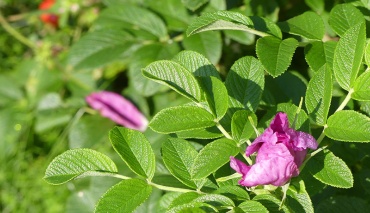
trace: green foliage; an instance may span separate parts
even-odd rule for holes
[[[365,212],[370,204],[369,181],[370,103],[370,52],[368,23],[370,6],[366,0],[342,1],[304,0],[303,4],[292,1],[280,1],[170,0],[166,1],[146,0],[59,1],[47,11],[36,10],[38,3],[30,2],[20,5],[14,0],[0,2],[0,134],[1,138],[0,209],[5,212],[166,212]],[[256,162],[256,156],[244,156],[245,149],[266,129],[278,111],[287,114],[291,128],[312,134],[319,144],[318,150],[309,150],[300,170],[300,174],[281,187],[268,186],[242,187],[237,183],[242,177],[229,166],[231,155],[251,165]],[[114,122],[102,117],[110,110],[117,114],[113,100],[108,100],[100,110],[88,109],[85,99],[88,94],[102,90],[112,91],[123,95],[139,109],[149,122],[148,129],[142,132],[122,127],[112,127]],[[40,21],[40,14],[54,13],[58,18],[58,26]],[[67,186],[47,186],[45,181],[53,185],[69,182]],[[44,180],[41,176],[46,167]]]

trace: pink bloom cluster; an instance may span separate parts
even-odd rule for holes
[[[98,110],[102,116],[110,119],[120,125],[133,129],[141,131],[145,131],[147,127],[148,123],[147,119],[141,113],[132,103],[120,95],[112,92],[104,91],[92,93],[85,98],[87,102],[93,109]]]
[[[279,112],[272,121],[269,127],[258,137],[254,141],[246,150],[246,155],[249,156],[255,152],[257,152],[256,162],[253,166],[248,166],[242,162],[232,157],[231,158],[230,165],[234,170],[242,175],[242,178],[239,182],[240,185],[251,187],[259,185],[265,185],[270,184],[276,186],[282,186],[293,177],[297,176],[299,173],[299,167],[303,162],[307,153],[307,148],[316,149],[318,145],[315,139],[308,133],[297,131],[289,127],[289,122],[286,114]]]

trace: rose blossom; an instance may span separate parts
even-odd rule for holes
[[[143,131],[147,128],[148,122],[147,120],[132,103],[120,95],[112,92],[104,91],[92,93],[85,98],[87,102],[94,110],[99,110],[101,115],[108,118],[117,123],[128,128],[134,129],[136,130]]]
[[[45,13],[40,15],[40,19],[45,23],[50,24],[55,27],[58,27],[58,22],[59,16],[57,16],[56,14],[46,13]],[[39,6],[39,9],[42,10],[47,10],[51,8],[55,3],[55,0],[43,0]]]
[[[231,156],[230,166],[238,173],[242,174],[242,178],[239,182],[240,185],[250,187],[260,185],[265,185],[270,184],[276,186],[282,186],[293,177],[297,176],[299,173],[299,167],[303,162],[307,152],[307,148],[316,149],[318,145],[315,139],[308,133],[297,131],[289,127],[289,123],[286,113],[278,112],[269,127],[258,137],[254,141],[246,150],[246,156],[249,156],[257,151],[256,164],[249,166]]]

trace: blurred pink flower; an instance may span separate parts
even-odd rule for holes
[[[93,109],[98,110],[103,117],[106,117],[119,124],[128,128],[129,128],[141,131],[145,131],[147,127],[148,123],[147,119],[144,116],[133,104],[122,96],[116,93],[105,91],[97,92],[92,93],[86,97],[86,101]]]
[[[299,172],[299,166],[302,164],[307,153],[307,148],[316,149],[318,145],[315,139],[308,133],[297,131],[289,127],[289,122],[286,114],[279,112],[272,121],[269,127],[258,137],[254,141],[246,150],[246,155],[249,156],[257,151],[256,164],[249,166],[231,156],[230,166],[238,173],[242,174],[242,178],[239,182],[240,185],[250,187],[260,185],[265,185],[270,184],[276,186],[282,186],[293,177],[298,176]]]

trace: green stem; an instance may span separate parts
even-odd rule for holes
[[[11,26],[6,20],[3,16],[1,10],[0,13],[0,23],[3,28],[10,34],[15,38],[25,45],[32,49],[36,49],[36,46],[30,40],[25,37]]]
[[[353,95],[354,90],[351,88],[348,93],[347,95],[341,104],[337,109],[335,112],[342,110],[343,110],[346,105],[347,105],[351,98],[352,93]]]
[[[152,186],[165,191],[180,192],[198,192],[199,194],[199,191],[188,189],[179,188],[173,187],[165,186],[158,184],[150,182],[147,183]]]
[[[219,122],[216,122],[216,126],[226,138],[231,139],[233,138],[230,136],[230,135],[223,127]]]

